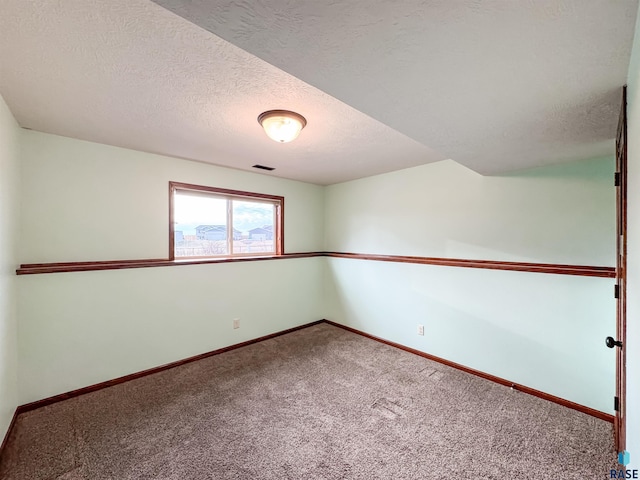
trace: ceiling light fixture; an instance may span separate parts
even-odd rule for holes
[[[268,136],[275,141],[281,143],[289,142],[297,138],[301,131],[307,124],[306,119],[301,115],[292,111],[282,110],[270,110],[260,114],[257,119]]]

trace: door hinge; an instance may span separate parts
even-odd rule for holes
[[[620,287],[617,283],[614,287],[614,298],[618,299],[620,296]]]
[[[614,411],[618,411],[620,410],[619,403],[619,397],[615,396],[614,399]]]
[[[616,186],[620,186],[620,181],[621,177],[620,172],[615,172],[614,177],[614,185]]]

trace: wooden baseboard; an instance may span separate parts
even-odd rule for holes
[[[12,419],[9,425],[2,442],[0,445],[0,460],[2,457],[2,455],[16,424],[17,418],[19,414],[18,410],[17,408],[14,412]]]
[[[229,346],[142,371],[85,387],[18,406],[15,414],[2,444],[3,449],[19,414],[33,410],[65,400],[113,386],[189,363],[273,338],[322,323],[326,323],[371,339],[420,356],[514,389],[564,406],[612,423],[614,416],[568,400],[489,374],[462,365],[364,332],[329,320],[323,319]]]
[[[344,325],[325,319],[326,323],[379,342],[420,356],[457,369],[514,389],[540,398],[578,411],[612,423],[615,420],[613,415],[552,395],[490,374],[485,373],[445,359],[390,341],[384,339]]]
[[[33,410],[65,400],[93,392],[116,385],[160,372],[186,364],[246,346],[260,342],[319,324],[324,322],[324,320],[319,320],[310,323],[291,328],[243,342],[204,353],[156,367],[85,387],[39,400],[19,406],[16,412],[19,414]]]

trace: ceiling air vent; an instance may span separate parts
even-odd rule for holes
[[[255,166],[254,164],[252,168],[254,168],[270,171],[272,171],[276,169],[273,167],[266,166],[257,164]]]

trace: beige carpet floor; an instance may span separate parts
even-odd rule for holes
[[[604,479],[615,466],[611,424],[496,384],[326,324],[319,324],[299,331],[56,404],[21,415],[0,464],[0,478],[9,480],[148,479],[473,479]]]

